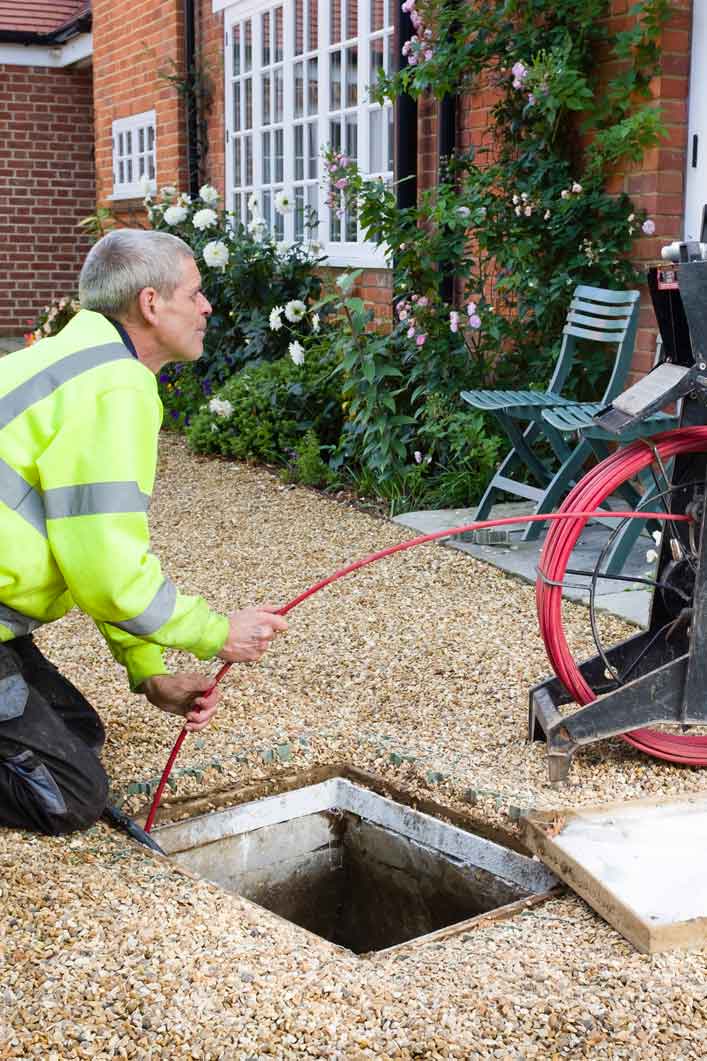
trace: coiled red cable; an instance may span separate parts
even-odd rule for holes
[[[548,583],[562,582],[569,558],[587,521],[587,517],[579,516],[579,510],[593,510],[599,508],[611,495],[620,484],[635,476],[654,461],[654,448],[664,463],[681,454],[707,451],[707,427],[691,427],[668,431],[652,437],[649,445],[644,441],[637,441],[617,451],[592,469],[570,492],[557,513],[574,517],[555,522],[548,532],[540,558],[540,571],[546,579],[539,577],[536,583],[536,601],[540,629],[552,668],[572,697],[583,706],[597,698],[583,677],[568,647],[562,623],[562,588]],[[622,735],[624,740],[646,754],[672,762],[700,766],[707,766],[707,737],[671,734],[649,729],[638,729]]]
[[[666,513],[634,512],[598,512],[593,508],[580,508],[569,511],[566,503],[558,513],[513,517],[475,522],[467,525],[423,535],[387,548],[363,558],[341,569],[310,587],[278,610],[278,614],[283,616],[312,595],[335,581],[365,566],[398,552],[404,551],[422,544],[476,530],[532,522],[549,522],[557,527],[574,521],[581,529],[589,519],[598,515],[619,519],[631,518],[682,521],[687,521],[690,517]],[[154,796],[146,821],[144,831],[150,833],[167,781],[188,731],[183,727],[172,749]],[[225,663],[217,673],[212,684],[204,695],[208,697],[233,664]],[[707,448],[707,428],[706,435],[705,448]]]

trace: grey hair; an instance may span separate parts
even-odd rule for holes
[[[117,229],[102,237],[89,252],[82,268],[79,280],[79,300],[82,308],[97,311],[117,318],[128,313],[142,288],[151,287],[169,300],[179,283],[181,270],[176,267],[176,259],[195,258],[193,251],[183,240],[166,232],[136,229]]]

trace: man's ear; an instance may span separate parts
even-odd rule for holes
[[[148,287],[141,289],[137,297],[137,308],[145,323],[152,325],[157,324],[157,301],[159,297],[158,293],[155,288]]]

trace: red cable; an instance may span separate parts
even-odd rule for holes
[[[584,706],[597,698],[583,676],[569,649],[562,624],[562,588],[550,582],[562,582],[570,555],[587,521],[575,513],[573,509],[593,509],[601,506],[621,483],[636,475],[652,463],[655,447],[664,463],[681,454],[707,451],[707,427],[694,427],[665,432],[652,438],[649,443],[637,441],[616,452],[592,469],[571,491],[557,513],[574,514],[577,518],[556,522],[549,531],[542,551],[539,569],[547,581],[540,576],[536,583],[536,598],[539,624],[552,668],[571,696]],[[707,765],[707,737],[671,734],[649,729],[638,729],[622,735],[623,739],[644,753],[672,762],[701,766]]]
[[[531,522],[558,521],[558,526],[573,520],[581,527],[591,518],[599,515],[619,519],[630,518],[687,521],[691,518],[685,515],[672,515],[668,513],[628,512],[598,512],[593,509],[588,510],[566,511],[566,503],[558,513],[523,516],[481,521],[424,535],[387,548],[363,558],[337,571],[328,577],[316,583],[278,610],[277,614],[284,615],[315,593],[337,580],[367,565],[391,555],[431,541],[481,529]],[[163,772],[149,811],[144,829],[150,832],[168,779],[187,732],[183,727],[176,741]],[[208,697],[233,664],[225,663],[218,672],[204,696]]]

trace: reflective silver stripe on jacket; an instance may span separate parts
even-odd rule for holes
[[[54,519],[87,515],[147,512],[150,500],[149,496],[140,490],[137,483],[133,481],[114,481],[53,488],[44,492],[44,505],[47,519]]]
[[[90,347],[72,354],[45,368],[0,398],[0,430],[38,401],[46,397],[66,382],[95,367],[120,359],[133,359],[130,351],[121,343],[112,342],[96,347]],[[43,537],[47,538],[44,504],[41,493],[29,484],[17,471],[0,458],[0,501],[16,512],[35,528]]]
[[[0,500],[30,523],[43,537],[47,537],[44,508],[41,494],[28,483],[17,471],[4,461],[0,459]]]
[[[12,631],[15,636],[23,636],[42,625],[41,621],[29,617],[4,604],[0,604],[0,622],[5,626]]]
[[[172,616],[176,602],[177,590],[171,580],[165,578],[150,604],[141,614],[132,619],[118,622],[112,622],[113,625],[137,636],[143,636],[151,634],[162,627]]]
[[[0,398],[0,430],[34,404],[48,396],[65,383],[91,369],[113,361],[127,358],[133,360],[130,351],[121,343],[112,342],[96,347],[90,347],[68,355],[62,359],[47,366]]]

